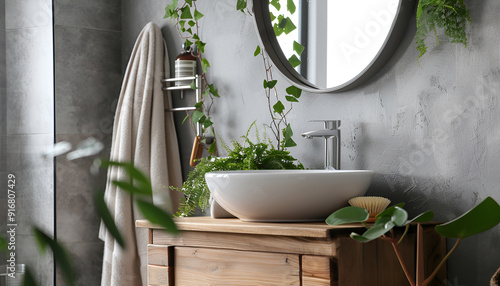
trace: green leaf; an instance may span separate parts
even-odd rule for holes
[[[285,96],[286,100],[290,102],[299,102],[295,97],[291,96]]]
[[[192,115],[192,119],[193,123],[198,123],[198,122],[202,123],[201,120],[202,122],[204,117],[205,119],[205,116],[203,112],[196,110],[195,110]]]
[[[397,207],[401,208],[404,207],[405,204],[404,203],[401,203],[394,205],[388,208],[377,215],[374,217],[379,218],[385,216],[391,216],[395,208]]]
[[[300,56],[303,52],[305,48],[304,47],[304,46],[299,43],[295,41],[293,43],[293,50]]]
[[[38,285],[29,268],[26,268],[25,271],[23,281],[23,286],[33,286]]]
[[[218,88],[217,90],[214,86],[214,84],[210,84],[209,86],[208,84],[208,89],[211,94],[216,97],[220,97],[219,93],[218,92]]]
[[[195,9],[194,13],[194,17],[196,21],[200,21],[198,20],[200,19],[205,15],[203,14],[196,9]]]
[[[271,22],[272,22],[276,19],[276,15],[275,17],[274,15],[271,11],[270,14]]]
[[[193,43],[188,39],[186,39],[184,43],[185,47],[189,47],[193,45]]]
[[[175,223],[172,218],[170,214],[167,213],[153,204],[142,200],[136,200],[137,207],[146,219],[150,221],[151,223],[159,225],[165,228],[166,231],[172,234],[178,234],[179,232]]]
[[[241,11],[244,12],[244,10],[247,6],[247,0],[238,0],[237,2],[236,9]]]
[[[426,222],[430,221],[434,218],[434,214],[432,211],[428,211],[426,212],[425,212],[416,216],[416,217],[412,219],[407,221],[405,224],[405,225],[410,223],[413,222]]]
[[[397,207],[392,208],[392,212],[387,214],[386,216],[390,216],[392,221],[398,226],[404,226],[408,219],[408,215],[406,211],[406,210],[396,206]]]
[[[124,250],[125,247],[125,242],[115,223],[113,218],[105,202],[104,197],[104,192],[95,192],[94,196],[94,200],[97,212],[100,217],[111,235],[116,241]]]
[[[296,98],[300,98],[302,91],[303,90],[299,88],[294,86],[289,86],[286,90],[287,94],[294,96]]]
[[[367,238],[363,237],[363,236],[356,233],[352,232],[350,235],[351,238],[359,242],[364,243],[371,241]]]
[[[359,235],[355,233],[351,233],[351,237],[357,241],[365,243],[376,239],[380,237],[392,229],[395,225],[394,221],[390,221],[384,224],[377,224],[373,226],[369,229],[362,234],[364,235]]]
[[[8,243],[6,239],[2,236],[0,236],[0,252],[2,252],[7,253],[8,251]]]
[[[201,109],[203,105],[203,101],[200,101],[195,104],[194,105],[195,108],[197,109]]]
[[[190,84],[190,88],[194,90],[196,90],[197,89],[195,81],[193,80]]]
[[[283,143],[283,147],[288,148],[297,146],[296,142],[291,138],[285,138]]]
[[[178,21],[180,27],[184,28],[186,21],[185,20],[182,20]]]
[[[191,6],[192,6],[192,1],[194,0],[185,0],[185,2]]]
[[[206,128],[207,128],[213,125],[213,123],[210,119],[210,118],[207,117],[203,122],[203,127]]]
[[[190,7],[188,6],[184,6],[186,7],[181,8],[181,14],[180,18],[183,19],[192,19],[193,17],[190,11]]]
[[[35,238],[39,246],[42,246],[41,250],[44,251],[48,247],[50,247],[53,253],[54,259],[59,267],[66,283],[66,285],[71,285],[69,286],[75,285],[74,273],[71,261],[67,253],[63,247],[57,242],[51,238],[38,228],[34,228],[33,230],[35,234]]]
[[[273,105],[273,109],[275,113],[280,114],[282,113],[285,108],[282,102],[278,100],[278,102],[277,103]]]
[[[388,217],[392,221],[398,226],[404,226],[406,223],[408,219],[408,215],[406,211],[400,207],[398,206],[394,206],[392,207],[387,209],[378,215],[376,216],[380,218],[384,218]]]
[[[132,195],[135,194],[144,195],[148,195],[148,196],[152,194],[152,190],[149,188],[141,186],[141,187],[134,186],[134,185],[128,182],[122,181],[112,181],[113,184],[118,187],[122,190],[127,192]]]
[[[270,3],[272,5],[279,11],[281,8],[281,4],[280,6],[279,0],[271,0]]]
[[[266,89],[268,88],[268,83],[265,79],[263,82],[263,86],[265,90]]]
[[[200,40],[199,36],[195,33],[192,35],[192,38],[195,40]]]
[[[173,0],[172,3],[166,6],[165,11],[166,12],[164,18],[173,18],[174,15],[177,15],[176,11],[178,3],[178,0]]]
[[[210,67],[209,61],[208,60],[204,58],[201,63],[202,65],[203,70],[206,74],[208,71],[208,67]]]
[[[208,151],[210,154],[214,154],[216,151],[217,147],[215,142],[213,142],[210,146],[208,150]]]
[[[289,17],[286,17],[281,20],[279,24],[279,27],[282,28],[287,35],[291,32],[296,29],[296,27],[292,21]]]
[[[293,67],[295,68],[301,64],[301,62],[294,53],[288,60]]]
[[[283,136],[284,138],[283,147],[289,148],[287,147],[293,147],[297,145],[293,140],[292,138],[293,134],[293,132],[290,124],[288,124],[286,128],[283,129]]]
[[[282,28],[281,29],[277,23],[276,22],[273,26],[273,29],[277,38],[278,37],[285,31]]]
[[[367,210],[359,207],[349,206],[338,210],[333,213],[326,219],[326,223],[330,225],[340,225],[345,224],[365,222],[369,218],[369,214]]]
[[[196,23],[192,20],[191,19],[188,23],[189,26],[191,27],[195,26]]]
[[[435,231],[441,235],[450,238],[465,238],[488,230],[500,223],[500,206],[495,200],[490,197],[488,197],[478,205],[461,216],[447,223],[436,226]]]
[[[391,217],[389,216],[385,216],[380,218],[379,218],[375,221],[374,226],[381,224],[384,225],[391,221]]]
[[[170,9],[167,7],[166,6],[165,11],[164,19],[169,18],[174,18],[174,15],[176,15],[175,10]]]
[[[294,14],[296,10],[296,7],[294,3],[294,0],[288,0],[287,3],[287,10],[292,14]]]
[[[267,88],[271,89],[274,88],[277,83],[277,80],[273,80],[271,81],[267,81]]]
[[[254,53],[254,56],[256,56],[260,54],[261,50],[260,46],[258,44]]]
[[[134,180],[141,184],[141,187],[151,188],[151,183],[144,173],[140,170],[135,167],[134,164],[126,162],[119,162],[104,160],[101,161],[101,166],[104,168],[108,168],[109,166],[113,166],[117,167],[122,168],[125,170],[132,180]]]
[[[199,40],[195,42],[199,50],[203,53],[205,52],[204,49],[204,48],[206,44],[206,43]]]

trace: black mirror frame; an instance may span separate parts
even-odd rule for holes
[[[334,87],[324,88],[318,87],[311,83],[296,71],[289,62],[280,48],[271,23],[269,7],[269,1],[263,0],[253,0],[253,8],[255,23],[260,40],[267,53],[274,64],[292,83],[306,91],[318,93],[338,92],[350,90],[360,85],[373,76],[387,63],[398,47],[407,30],[408,24],[415,8],[415,0],[399,0],[397,15],[390,29],[389,34],[381,48],[372,61],[356,76],[350,80],[340,85]]]

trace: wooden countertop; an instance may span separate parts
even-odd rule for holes
[[[339,226],[330,226],[323,222],[311,223],[271,223],[245,222],[235,218],[223,219],[214,219],[208,217],[187,217],[174,219],[177,225],[180,230],[189,231],[214,232],[267,235],[286,236],[292,236],[318,238],[326,238],[331,237],[331,234],[337,232],[349,233],[350,229],[354,231],[360,228],[365,228],[360,224],[350,224]],[[136,220],[136,227],[161,229],[161,226],[155,225],[146,220]]]

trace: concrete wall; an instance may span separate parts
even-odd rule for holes
[[[500,25],[496,18],[500,10],[500,2],[492,0],[465,1],[471,11],[472,25],[468,30],[469,44],[467,48],[446,42],[435,47],[430,36],[430,47],[427,54],[417,62],[418,53],[414,44],[415,18],[411,22],[405,37],[395,54],[387,64],[376,76],[360,87],[347,92],[323,94],[304,93],[289,118],[296,134],[297,147],[291,149],[292,153],[309,168],[321,168],[323,163],[323,141],[303,139],[297,134],[322,127],[308,121],[314,119],[342,119],[342,163],[344,169],[370,169],[378,172],[367,194],[387,196],[395,202],[406,202],[411,215],[426,210],[435,210],[437,220],[449,220],[461,214],[488,196],[500,201],[500,177],[496,174],[500,168],[500,132],[498,127],[500,108],[498,101],[500,86],[499,66],[500,54],[498,48]],[[261,59],[252,57],[258,41],[252,17],[235,10],[235,0],[214,1],[197,1],[198,9],[205,15],[200,32],[202,39],[207,42],[206,55],[211,64],[210,78],[216,85],[222,97],[215,102],[213,119],[222,138],[227,142],[242,135],[254,119],[261,125],[270,121],[262,87],[264,72]],[[449,285],[487,285],[490,277],[500,265],[499,251],[500,226],[491,231],[465,240],[449,262]],[[172,59],[177,54],[181,41],[171,23],[163,19],[165,1],[153,0],[145,4],[130,0],[123,0],[123,45],[124,63],[140,30],[150,20],[162,27]],[[192,136],[187,127],[178,125],[184,167],[191,149]],[[280,92],[284,90],[290,83],[276,71],[275,75]]]
[[[102,0],[82,1],[54,0],[55,82],[55,142],[68,141],[75,146],[81,141],[91,136],[105,143],[107,149],[100,155],[104,158],[109,158],[109,152],[114,114],[121,84],[121,13],[120,0]],[[64,244],[72,255],[77,274],[76,285],[100,285],[104,243],[97,237],[100,223],[94,207],[93,194],[97,189],[105,190],[105,174],[97,178],[89,173],[93,158],[79,159],[71,162],[62,157],[58,157],[56,161],[56,220],[58,240]],[[59,274],[56,279],[57,284],[64,284]]]

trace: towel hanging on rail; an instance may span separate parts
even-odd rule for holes
[[[134,46],[124,77],[117,108],[114,125],[111,152],[111,160],[125,162],[133,162],[135,166],[142,170],[151,180],[154,192],[152,201],[157,205],[165,207],[170,204],[169,195],[174,203],[181,196],[168,190],[171,185],[178,187],[182,185],[182,175],[180,165],[180,159],[172,114],[164,112],[165,108],[170,108],[168,100],[164,101],[161,79],[169,76],[168,55],[159,26],[149,22],[141,32]],[[115,167],[109,167],[105,197],[109,208],[119,229],[122,233],[127,244],[126,249],[122,249],[114,240],[101,223],[99,236],[105,243],[101,286],[131,286],[146,285],[147,256],[148,232],[135,228],[135,220],[139,218],[139,213],[134,209],[130,196],[112,184],[112,180],[122,180],[127,178],[126,174],[120,169]],[[172,212],[172,206],[168,206]]]

